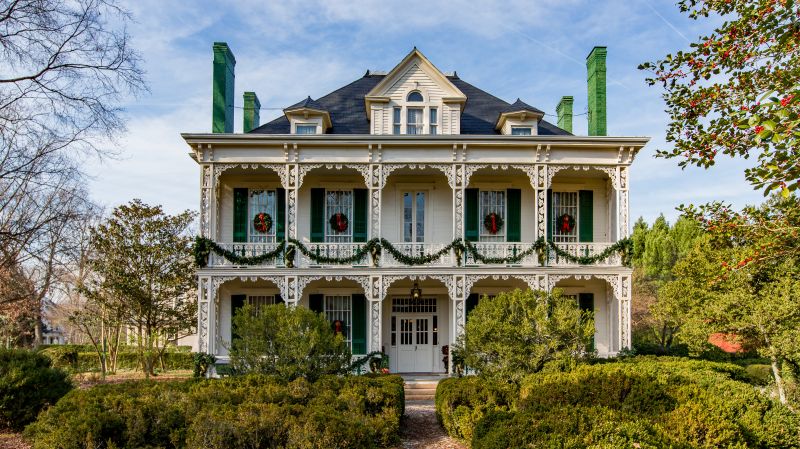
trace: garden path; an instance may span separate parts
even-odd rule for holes
[[[406,418],[403,422],[400,434],[401,438],[401,444],[397,449],[415,449],[419,448],[438,449],[467,449],[465,446],[447,435],[436,419],[434,401],[427,400],[425,401],[407,401],[405,407]]]

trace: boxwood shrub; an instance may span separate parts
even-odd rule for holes
[[[72,384],[67,373],[61,370],[52,367],[50,359],[38,353],[22,350],[10,350],[0,348],[0,428],[5,427],[19,429],[28,423],[34,420],[41,410],[48,405],[54,404],[72,388]]]
[[[506,402],[505,407],[483,407],[480,399],[493,389],[485,380],[475,378],[457,379],[441,384],[441,391],[437,390],[437,412],[448,433],[472,444],[472,448],[527,447],[560,447],[571,448],[594,447],[714,447],[800,448],[800,417],[764,395],[753,385],[743,382],[750,377],[743,368],[730,364],[680,359],[640,357],[617,362],[583,365],[565,373],[541,373],[528,376]],[[451,399],[464,396],[471,389],[479,400],[469,401]]]
[[[344,447],[361,448],[388,447],[397,443],[400,419],[404,411],[402,379],[398,376],[324,377],[314,384],[300,378],[287,384],[270,377],[255,375],[222,379],[169,382],[131,382],[114,385],[102,385],[90,389],[71,392],[26,429],[26,436],[32,441],[34,449],[82,449],[86,447],[111,448],[205,448]]]
[[[86,345],[54,345],[43,349],[39,352],[52,360],[53,366],[79,373],[90,372],[98,372],[100,368],[100,363],[97,352],[91,347],[87,348]],[[194,366],[194,355],[183,347],[175,347],[165,352],[156,366],[157,370],[161,368],[161,361],[166,370],[192,370]],[[134,347],[126,347],[117,354],[117,369],[128,370],[139,370],[139,356]]]

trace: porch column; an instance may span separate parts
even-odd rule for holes
[[[211,277],[201,276],[198,280],[198,320],[197,324],[198,336],[198,351],[201,352],[209,353],[209,301],[208,293],[211,287]]]
[[[200,236],[214,240],[212,239],[217,239],[215,214],[216,206],[216,194],[214,168],[212,164],[204,164],[201,168],[201,187],[200,210]]]
[[[533,187],[535,192],[535,200],[536,222],[534,239],[537,240],[540,238],[547,238],[546,234],[547,224],[547,202],[548,178],[547,174],[548,166],[543,164],[537,164],[535,167],[535,179]]]
[[[298,177],[298,164],[287,164],[286,169],[287,173],[285,186],[287,198],[286,199],[286,212],[285,210],[287,225],[286,234],[286,238],[297,239],[297,208],[298,190],[300,186],[300,181]]]
[[[452,352],[455,344],[464,332],[465,322],[465,305],[466,299],[469,294],[466,284],[465,275],[454,275],[451,285],[448,285],[448,291],[451,299],[450,340],[449,346],[450,348],[450,353],[448,357],[448,373],[453,374],[453,359]]]
[[[384,180],[382,164],[370,164],[369,171],[369,182],[368,186],[369,190],[370,214],[368,235],[369,239],[381,237],[381,216],[382,190],[384,186]]]
[[[208,285],[207,301],[208,307],[208,353],[211,354],[217,355],[218,338],[220,338],[219,331],[219,303],[217,299],[217,291],[219,284],[212,276]]]
[[[618,167],[618,180],[617,203],[618,236],[619,240],[629,237],[629,209],[628,202],[629,198],[628,181],[628,166]]]
[[[370,278],[370,287],[366,292],[368,303],[368,334],[369,338],[368,347],[368,352],[382,351],[382,302],[383,298],[382,285],[382,275],[372,275]]]
[[[464,189],[466,188],[465,181],[465,168],[464,164],[455,164],[453,168],[452,175],[454,178],[451,183],[453,198],[453,239],[464,238]]]
[[[631,275],[620,275],[620,291],[617,298],[619,318],[618,322],[619,332],[619,349],[631,349]]]

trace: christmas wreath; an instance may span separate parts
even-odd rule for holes
[[[557,220],[556,226],[561,234],[571,234],[575,227],[575,218],[566,213],[559,216]]]
[[[263,233],[267,233],[271,230],[273,222],[272,218],[269,213],[261,212],[256,214],[253,220],[254,229],[258,232]]]
[[[329,222],[331,229],[337,232],[345,232],[348,227],[348,220],[347,216],[342,213],[335,213],[330,217]]]
[[[486,230],[492,234],[497,234],[501,230],[504,223],[502,216],[493,212],[486,215],[483,223]]]

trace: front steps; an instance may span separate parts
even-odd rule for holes
[[[403,375],[404,383],[405,401],[425,401],[434,400],[438,382],[447,376],[427,375],[429,376],[409,376]]]

